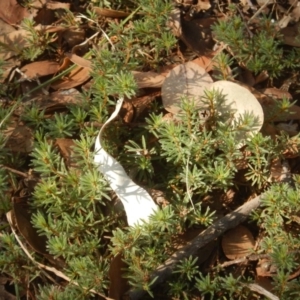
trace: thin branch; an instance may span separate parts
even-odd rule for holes
[[[256,209],[260,206],[261,202],[260,200],[262,195],[260,195],[241,206],[234,211],[228,214],[217,221],[197,236],[184,247],[180,249],[171,256],[165,263],[161,265],[151,274],[150,278],[150,282],[156,278],[155,282],[153,283],[152,288],[163,282],[171,275],[173,270],[178,263],[183,259],[195,254],[198,250],[217,238],[226,231],[237,226],[239,224],[246,220],[252,211]],[[130,299],[135,300],[141,299],[147,292],[144,290],[130,290],[128,293]]]
[[[257,284],[248,284],[244,286],[248,287],[251,291],[253,291],[265,296],[266,297],[271,300],[280,300],[277,296],[268,291],[261,286]]]
[[[28,174],[17,170],[6,166],[2,164],[0,164],[0,168],[6,169],[7,170],[11,172],[26,178],[28,177]]]

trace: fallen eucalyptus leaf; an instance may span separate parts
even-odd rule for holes
[[[165,76],[162,75],[151,71],[145,72],[132,71],[132,73],[138,86],[139,89],[148,87],[155,88],[160,88],[162,85],[165,79]]]
[[[101,135],[108,123],[112,121],[118,115],[123,103],[123,98],[118,100],[118,101],[114,112],[102,127],[96,139],[95,146],[95,152],[94,161],[98,167],[99,171],[103,174],[118,197],[121,201],[124,207],[126,213],[129,226],[141,224],[141,220],[148,221],[150,215],[154,213],[158,208],[151,197],[146,190],[135,184],[127,175],[123,167],[109,154],[104,150],[101,144]]]
[[[255,241],[253,236],[249,229],[241,225],[238,226],[230,230],[225,233],[222,239],[222,248],[227,258],[231,260],[239,258],[246,256],[250,254],[255,245]]]
[[[186,96],[190,98],[192,102],[194,100],[197,107],[201,102],[200,98],[204,93],[204,89],[209,87],[213,81],[209,74],[205,71],[206,70],[193,62],[189,62],[175,67],[174,69],[170,71],[165,80],[162,86],[162,99],[164,107],[166,110],[176,115],[180,110],[180,104],[182,97]]]
[[[51,75],[59,71],[59,64],[56,62],[48,60],[43,60],[45,61],[40,61],[34,62],[27,64],[21,68],[21,70],[26,77],[26,79],[33,79],[38,78],[44,76]]]
[[[263,110],[261,105],[254,95],[247,89],[236,83],[228,81],[217,81],[210,85],[209,90],[219,90],[222,94],[226,96],[226,107],[230,106],[230,109],[233,111],[235,120],[238,121],[238,119],[246,113],[250,113],[256,118],[254,126],[248,131],[242,130],[237,136],[238,143],[238,147],[243,146],[246,139],[254,135],[259,132],[264,122],[264,115]],[[222,107],[219,108],[221,111]]]

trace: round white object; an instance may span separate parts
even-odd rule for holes
[[[210,85],[209,90],[219,90],[226,98],[226,105],[230,107],[234,112],[234,117],[237,121],[240,116],[246,113],[250,113],[257,117],[257,122],[250,132],[249,131],[246,136],[242,131],[238,136],[239,143],[238,146],[242,146],[243,142],[249,135],[253,135],[260,131],[264,121],[264,115],[263,110],[261,105],[254,95],[247,89],[243,87],[236,83],[228,81],[216,81]],[[222,111],[219,112],[222,113]]]

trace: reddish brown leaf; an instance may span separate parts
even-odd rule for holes
[[[161,87],[166,77],[160,74],[153,72],[143,72],[133,71],[132,73],[139,88],[147,88],[145,87],[157,88]]]
[[[51,85],[52,88],[56,90],[63,89],[69,89],[80,85],[87,81],[90,77],[90,69],[77,66],[70,72],[70,74],[69,75],[55,82]]]
[[[254,237],[253,236],[251,232],[245,227],[241,225],[240,225],[235,228],[226,232],[223,237],[222,240],[222,246],[224,253],[228,259],[232,260],[246,256],[250,254],[255,245]]]
[[[130,13],[125,12],[116,10],[103,8],[97,7],[93,7],[93,9],[97,15],[101,17],[116,18],[121,18],[126,17],[130,15]]]
[[[33,134],[31,130],[26,126],[22,124],[23,123],[19,124],[16,122],[9,127],[5,130],[5,135],[9,137],[6,143],[5,147],[9,149],[11,152],[16,153],[28,153],[32,151],[33,143]]]
[[[64,159],[65,163],[68,167],[75,167],[74,161],[73,163],[72,161],[72,154],[73,152],[72,147],[75,145],[73,140],[72,139],[62,138],[57,138],[55,142],[55,146],[57,146],[60,152],[60,153]]]
[[[24,18],[29,16],[29,14],[26,8],[20,5],[17,0],[0,0],[0,18],[9,24],[19,24],[23,19]]]
[[[266,88],[261,90],[259,90],[263,93],[268,96],[278,99],[283,99],[284,97],[291,100],[292,98],[291,94],[289,92],[278,89],[274,87],[270,88]]]
[[[91,61],[88,60],[75,54],[67,53],[64,55],[71,61],[81,67],[83,67],[87,68],[91,70],[92,69],[92,65]]]
[[[40,77],[53,74],[59,71],[60,65],[56,62],[48,60],[44,60],[46,61],[40,61],[31,63],[24,66],[21,70],[27,77],[29,79],[37,78]]]
[[[4,60],[8,59],[16,55],[20,54],[20,53],[22,49],[27,47],[28,46],[28,42],[27,40],[30,34],[28,31],[24,30],[16,30],[7,34],[0,36],[0,43],[6,46],[3,46],[4,51],[0,53],[0,58]]]

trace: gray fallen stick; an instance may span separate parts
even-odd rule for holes
[[[150,281],[156,278],[155,282],[153,283],[152,288],[159,284],[163,282],[171,275],[174,268],[182,259],[195,255],[198,250],[206,245],[218,237],[226,231],[237,226],[239,224],[246,220],[251,212],[259,207],[261,203],[260,199],[262,195],[261,195],[247,202],[232,212],[223,217],[215,222],[213,224],[198,235],[185,246],[174,253],[165,263],[161,265],[152,273],[150,277]],[[147,292],[144,290],[138,289],[128,291],[128,295],[131,300],[137,300],[142,298]]]

